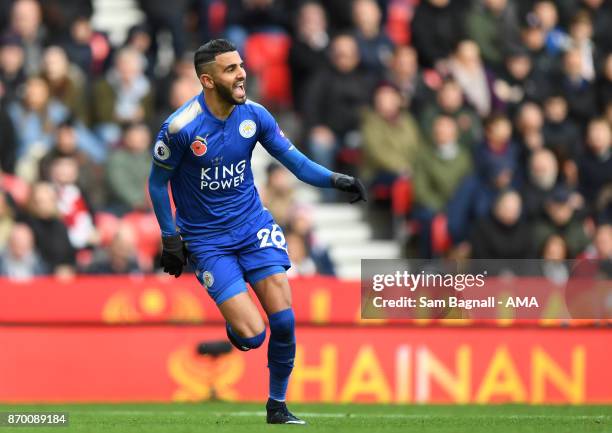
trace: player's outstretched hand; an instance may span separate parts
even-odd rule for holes
[[[178,278],[181,274],[186,261],[186,257],[184,243],[179,234],[169,236],[162,236],[162,242],[163,248],[160,262],[162,267],[165,272]]]
[[[363,184],[358,178],[338,173],[334,173],[332,176],[332,183],[335,188],[345,192],[355,193],[356,194],[350,202],[351,204],[355,203],[359,201],[367,201],[367,192]]]

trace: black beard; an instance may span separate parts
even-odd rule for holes
[[[217,87],[216,85],[217,92],[221,99],[228,103],[235,105],[241,105],[245,103],[246,99],[243,101],[237,100],[233,97],[232,92],[232,87],[228,88],[224,86],[218,85]]]

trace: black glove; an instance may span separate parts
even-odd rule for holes
[[[333,187],[339,190],[346,192],[356,193],[355,197],[349,202],[352,204],[362,200],[367,202],[367,192],[364,186],[361,181],[357,178],[350,176],[338,173],[334,173],[332,176],[332,183]]]
[[[186,263],[186,250],[184,243],[179,234],[169,236],[162,236],[162,242],[163,248],[160,263],[164,271],[165,272],[178,278],[181,274]]]

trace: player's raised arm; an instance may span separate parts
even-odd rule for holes
[[[333,172],[309,159],[301,152],[286,138],[269,112],[259,105],[260,119],[262,132],[259,139],[266,150],[286,167],[300,180],[314,186],[326,188],[335,188],[342,191],[356,194],[350,202],[367,201],[367,192],[361,181],[355,177]]]

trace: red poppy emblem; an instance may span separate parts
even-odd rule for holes
[[[195,141],[190,145],[192,151],[195,155],[199,157],[205,154],[207,150],[207,148],[206,144],[198,140]]]

